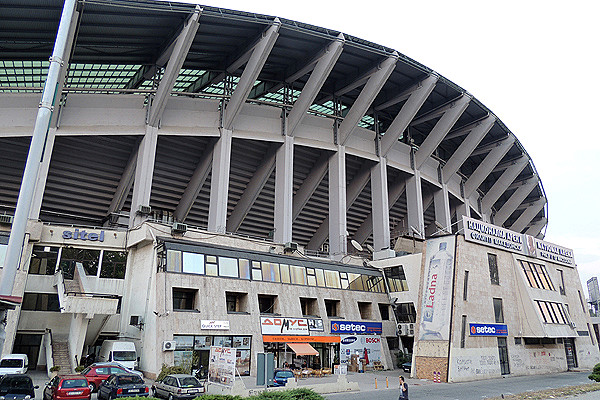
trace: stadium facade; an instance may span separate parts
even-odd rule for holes
[[[516,137],[492,112],[461,87],[397,51],[338,32],[280,18],[189,4],[144,0],[12,0],[4,3],[0,15],[4,28],[0,35],[0,183],[2,278],[0,301],[8,310],[3,352],[28,352],[33,365],[48,368],[54,362],[52,348],[68,348],[71,368],[106,338],[134,340],[140,355],[140,369],[153,377],[163,363],[189,365],[204,363],[211,343],[236,347],[240,372],[254,374],[256,353],[275,352],[279,364],[298,361],[297,353],[322,366],[347,361],[357,351],[343,339],[352,334],[386,368],[394,367],[394,350],[412,348],[411,328],[398,321],[417,321],[421,271],[402,264],[422,253],[425,239],[463,232],[463,218],[542,240],[548,217],[544,190],[531,159]],[[581,290],[578,278],[563,287]]]

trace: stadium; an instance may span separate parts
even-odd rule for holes
[[[161,332],[141,354],[164,351],[163,342],[174,341],[183,348],[187,339],[177,339],[177,333],[192,335],[201,328],[185,328],[186,317],[160,325],[161,318],[176,318],[164,304],[175,301],[202,314],[199,304],[211,295],[190,292],[200,282],[173,283],[167,272],[186,272],[185,254],[204,254],[201,279],[209,281],[209,258],[246,252],[245,260],[291,265],[294,257],[318,271],[335,271],[336,279],[315,275],[314,294],[300,294],[302,311],[284,308],[277,291],[256,286],[228,289],[226,284],[213,283],[227,293],[228,309],[202,319],[225,319],[229,312],[251,312],[256,292],[261,314],[297,315],[340,316],[345,300],[327,303],[332,288],[347,288],[352,302],[378,302],[381,316],[391,290],[380,281],[368,284],[383,273],[370,263],[397,256],[397,240],[415,244],[431,237],[459,232],[463,216],[543,240],[548,218],[544,189],[531,159],[517,138],[492,111],[457,84],[398,51],[344,33],[276,17],[185,3],[137,0],[7,0],[0,9],[0,207],[0,244],[4,261],[2,296],[10,311],[4,353],[14,345],[40,352],[34,361],[44,366],[49,329],[55,338],[78,338],[70,348],[72,362],[106,338],[149,339],[152,328]],[[172,353],[142,357],[143,371],[153,374]],[[51,278],[56,269],[40,270],[51,262],[62,267],[63,281],[57,285]],[[396,323],[390,318],[383,323],[384,336],[396,337]],[[378,315],[377,306],[361,308],[358,319]],[[335,360],[332,347],[317,348],[321,358]],[[85,293],[90,295],[76,306],[69,296]],[[294,284],[293,276],[284,280],[283,266],[275,281]],[[253,345],[263,332],[258,326],[251,333]],[[28,309],[19,313],[19,302],[7,297],[22,298]],[[234,342],[235,318],[247,318],[236,314],[229,318]],[[360,286],[354,286],[348,272],[360,277]],[[48,311],[62,313],[51,323]],[[399,286],[407,281],[403,274],[396,276]],[[146,296],[145,305],[135,300],[140,293]],[[241,260],[235,278],[243,279]],[[275,340],[270,350],[284,352]],[[178,251],[184,259],[169,258]],[[37,274],[30,272],[35,258]]]

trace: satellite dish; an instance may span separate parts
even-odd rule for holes
[[[353,239],[350,242],[353,247],[357,250],[359,251],[363,251],[363,248],[360,243]]]
[[[374,249],[370,244],[366,244],[366,247],[369,252],[374,253]]]

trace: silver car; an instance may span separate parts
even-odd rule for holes
[[[185,374],[174,374],[165,376],[162,380],[154,382],[152,388],[152,393],[155,398],[164,398],[170,400],[188,400],[193,399],[204,393],[205,389],[201,382],[193,376]]]

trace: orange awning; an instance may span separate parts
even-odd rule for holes
[[[287,343],[287,346],[291,348],[296,354],[297,355],[318,355],[319,353],[308,343]]]

